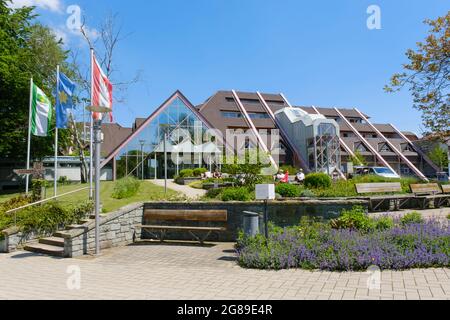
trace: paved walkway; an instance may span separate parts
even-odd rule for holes
[[[331,299],[335,300],[360,299],[450,299],[450,269],[434,269],[397,272],[386,271],[381,273],[381,285],[379,290],[369,290],[367,284],[369,273],[357,272],[347,273],[313,272],[299,270],[269,271],[249,270],[243,269],[236,265],[231,243],[208,247],[173,245],[145,244],[104,251],[101,257],[85,257],[77,259],[56,259],[31,253],[19,252],[12,254],[0,255],[0,299],[184,299]],[[76,289],[76,277],[78,270],[80,275],[80,289]]]
[[[167,184],[168,188],[173,190],[179,192],[183,193],[186,197],[192,200],[195,200],[205,195],[207,191],[205,190],[191,188],[190,186],[179,185],[172,181],[174,180],[168,180]],[[157,185],[165,187],[164,186],[166,181],[162,180],[152,180],[150,181],[154,183]]]
[[[413,212],[417,212],[421,214],[425,219],[432,219],[439,220],[443,221],[448,220],[448,215],[450,215],[450,208],[440,208],[440,209],[418,210],[404,210],[396,212],[374,213],[369,214],[375,217],[386,215],[388,214],[394,217],[401,217],[409,213]]]

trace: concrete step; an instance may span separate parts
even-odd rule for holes
[[[71,225],[66,226],[66,228],[64,229],[69,230],[78,229],[82,229],[85,227],[82,225],[75,224]]]
[[[48,245],[60,247],[64,247],[64,239],[60,237],[47,237],[49,238],[44,238],[39,240],[39,243]]]
[[[24,249],[27,251],[53,256],[60,257],[64,257],[64,248],[57,246],[50,245],[39,243],[34,243],[36,244],[31,244],[27,245]]]

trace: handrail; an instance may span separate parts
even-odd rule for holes
[[[5,212],[5,214],[9,214],[14,213],[23,209],[30,207],[47,202],[58,198],[61,197],[76,193],[81,191],[89,189],[89,187],[85,187],[85,188],[80,189],[65,193],[57,196],[53,196],[53,197],[38,201],[34,203],[25,205],[26,206],[19,207]]]

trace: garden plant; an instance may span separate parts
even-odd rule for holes
[[[382,269],[399,270],[418,268],[450,267],[450,224],[439,221],[424,221],[417,213],[409,214],[401,220],[395,220],[389,217],[383,217],[376,219],[369,218],[361,208],[356,207],[352,210],[344,212],[341,217],[330,222],[304,218],[298,226],[283,228],[271,226],[268,240],[262,234],[251,238],[241,234],[237,244],[238,263],[244,268],[271,269],[282,269],[299,268],[313,270],[317,269],[331,271],[364,271],[374,265]]]

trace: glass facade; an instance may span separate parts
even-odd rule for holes
[[[116,164],[116,178],[119,179],[128,176],[132,176],[142,179],[160,179],[164,178],[165,172],[164,168],[165,158],[165,150],[167,153],[167,165],[168,177],[172,178],[182,170],[188,168],[204,167],[211,166],[211,162],[206,164],[203,158],[207,158],[203,152],[203,136],[208,128],[182,100],[177,97],[143,128],[136,136],[123,147],[115,158]]]

